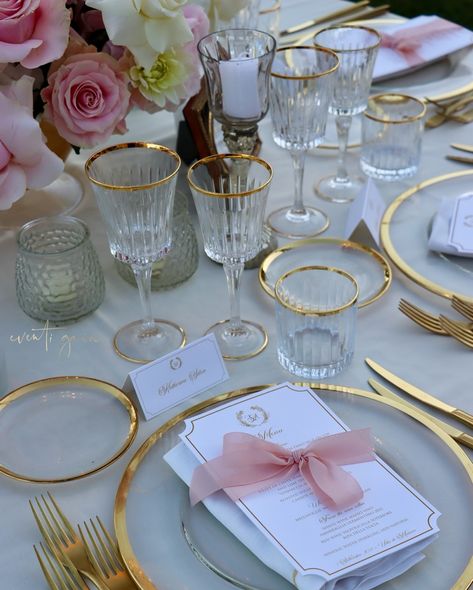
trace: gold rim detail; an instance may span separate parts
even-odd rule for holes
[[[276,78],[292,80],[307,80],[316,79],[335,72],[339,66],[339,59],[336,53],[332,50],[321,47],[316,47],[313,45],[295,45],[293,46],[277,48],[276,53],[284,52],[288,52],[286,58],[289,65],[293,68],[292,60],[290,52],[294,50],[304,49],[326,53],[334,57],[336,61],[335,65],[328,69],[314,74],[297,76],[298,75],[287,75],[281,74],[271,71],[271,76]]]
[[[87,177],[93,184],[109,190],[124,191],[134,191],[151,189],[167,182],[177,175],[181,165],[181,160],[178,154],[173,150],[164,146],[148,142],[130,142],[126,143],[118,144],[103,149],[91,155],[85,163],[85,172]],[[173,158],[176,163],[176,167],[169,175],[164,178],[148,184],[129,186],[113,185],[99,181],[90,175],[90,169],[94,161],[105,154],[129,148],[144,148],[164,152]]]
[[[226,154],[216,154],[205,157],[193,163],[188,170],[187,175],[188,182],[193,189],[201,194],[217,198],[235,198],[248,196],[263,191],[271,182],[273,175],[273,170],[271,165],[263,159],[256,156],[244,154],[234,154],[228,153]],[[195,184],[191,177],[194,171],[201,166],[224,159],[253,161],[258,163],[267,170],[269,174],[269,178],[257,188],[237,193],[219,193],[206,190]]]
[[[125,453],[136,437],[138,425],[138,418],[136,409],[132,402],[121,389],[107,382],[89,377],[73,376],[60,376],[43,379],[22,386],[10,392],[0,402],[0,415],[13,402],[27,395],[43,390],[45,386],[65,385],[69,386],[80,385],[94,388],[110,395],[122,404],[129,415],[130,425],[127,435],[120,448],[108,459],[104,463],[86,471],[73,475],[56,478],[40,478],[17,473],[0,464],[0,473],[19,481],[34,483],[51,484],[68,482],[84,478],[103,470],[109,466]]]
[[[429,291],[448,299],[456,296],[473,303],[473,296],[469,296],[446,288],[423,276],[412,268],[397,252],[390,235],[390,225],[397,210],[404,202],[419,191],[429,186],[440,183],[447,180],[473,175],[473,170],[455,172],[439,176],[426,180],[417,184],[400,195],[389,205],[381,221],[381,229],[380,234],[383,247],[389,258],[399,270],[415,283]]]
[[[357,301],[359,294],[359,290],[358,283],[352,275],[342,269],[329,266],[319,266],[313,265],[294,268],[283,274],[276,282],[274,291],[276,300],[284,307],[300,315],[316,317],[334,315],[339,313],[353,306]],[[318,311],[312,310],[310,311],[298,306],[293,305],[282,299],[278,291],[284,280],[297,273],[306,271],[309,270],[320,270],[334,272],[344,277],[350,281],[355,288],[355,292],[349,301],[337,307]]]
[[[379,47],[381,40],[381,36],[379,32],[372,28],[360,25],[350,24],[345,24],[327,27],[319,31],[313,36],[314,42],[317,47],[325,47],[336,53],[350,53],[360,51],[367,51]],[[356,48],[339,49],[331,47],[323,46],[318,45],[315,40],[316,37],[324,32],[331,30],[344,29],[348,29],[363,30],[374,35],[376,37],[377,41],[370,45],[364,47]]]
[[[153,446],[157,442],[174,426],[191,415],[196,414],[218,403],[262,390],[274,384],[265,384],[226,392],[199,403],[181,412],[169,420],[155,431],[139,448],[125,469],[116,494],[114,509],[114,524],[120,552],[126,566],[131,576],[140,590],[158,590],[147,576],[135,555],[129,538],[126,519],[126,508],[128,493],[134,477],[142,461]],[[404,406],[400,403],[389,399],[383,398],[376,394],[356,388],[326,384],[303,383],[299,382],[295,385],[308,386],[315,390],[322,390],[337,393],[347,393],[357,397],[369,399],[381,404],[391,407],[411,417],[432,431],[450,450],[454,454],[473,484],[473,464],[465,453],[454,440],[435,424],[426,418],[414,408]],[[473,579],[473,557],[458,579],[450,590],[468,590]]]
[[[420,113],[398,120],[392,120],[387,118],[383,118],[370,113],[366,109],[363,113],[363,115],[370,119],[381,123],[390,124],[403,124],[422,119],[426,113],[427,107],[425,102],[415,97],[409,95],[398,93],[381,93],[370,96],[368,100],[368,107],[371,101],[375,102],[383,102],[392,104],[410,101],[415,102],[420,108]]]
[[[361,308],[370,304],[382,297],[391,285],[392,279],[392,274],[390,266],[388,262],[381,254],[370,247],[347,240],[343,240],[336,238],[310,238],[289,243],[273,251],[265,258],[260,267],[258,276],[260,284],[263,289],[271,298],[275,298],[274,289],[269,283],[267,277],[269,268],[274,261],[286,252],[306,246],[328,245],[332,245],[357,251],[366,254],[375,260],[378,265],[383,269],[383,282],[375,294],[365,301],[358,301],[358,307]]]

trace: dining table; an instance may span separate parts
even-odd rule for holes
[[[116,355],[112,343],[113,336],[119,327],[140,317],[138,290],[119,275],[111,255],[103,222],[84,172],[84,163],[93,150],[82,150],[67,159],[66,168],[83,182],[84,198],[72,214],[86,223],[104,273],[106,286],[104,301],[96,311],[76,322],[57,325],[32,319],[19,308],[15,287],[16,241],[17,227],[0,228],[0,397],[27,383],[55,376],[83,376],[105,381],[121,388],[130,372],[138,366]],[[147,421],[140,412],[137,436],[130,448],[116,461],[105,469],[78,480],[47,485],[22,481],[0,474],[0,589],[27,590],[48,588],[31,548],[41,540],[27,501],[48,491],[52,492],[73,524],[99,514],[109,530],[113,530],[115,496],[124,471],[132,457],[147,438],[176,414],[219,393],[255,386],[300,380],[284,370],[278,362],[274,300],[262,289],[257,268],[244,270],[241,286],[241,317],[264,324],[269,336],[268,345],[258,356],[242,361],[226,361],[229,379],[190,398]],[[352,362],[344,371],[322,382],[370,391],[368,379],[376,376],[364,361],[367,357],[447,403],[473,413],[472,370],[473,351],[453,338],[432,334],[407,318],[398,309],[399,299],[404,298],[437,314],[459,317],[452,310],[449,299],[421,287],[389,260],[393,281],[382,296],[358,310],[355,349]],[[190,210],[198,239],[199,255],[198,268],[191,278],[173,288],[151,292],[154,315],[177,323],[185,329],[188,343],[200,338],[211,324],[229,315],[227,288],[222,267],[205,256],[192,198],[188,192]],[[419,169],[413,178],[392,182],[375,181],[376,186],[386,207],[399,195],[422,181],[441,175],[468,170],[468,165],[446,159],[451,144],[471,144],[471,125],[447,121],[438,127],[425,129]],[[351,205],[328,202],[316,197],[313,188],[320,178],[335,169],[338,151],[334,148],[334,124],[330,121],[326,142],[307,154],[303,189],[306,203],[323,209],[330,218],[330,225],[322,237],[347,238],[345,226]],[[273,167],[273,177],[267,204],[267,213],[292,202],[293,178],[290,154],[276,145],[271,136],[271,119],[269,113],[258,125],[262,143],[260,155]],[[176,114],[132,112],[128,120],[128,133],[123,137],[112,136],[106,145],[126,141],[150,141],[171,147],[176,143]],[[281,27],[287,27],[349,4],[340,0],[316,3],[311,0],[282,0]],[[9,448],[14,424],[2,429],[2,405],[0,400],[0,448]],[[360,145],[349,148],[348,163],[353,170],[359,169]],[[186,168],[183,164],[177,185],[186,191]],[[432,463],[419,465],[417,470],[435,471],[438,467],[433,457]],[[428,408],[432,415],[458,427],[454,420]],[[471,530],[459,532],[458,537],[471,544]],[[458,453],[472,460],[473,451],[459,447]],[[437,89],[452,82],[447,76],[438,82]],[[353,143],[359,136],[359,125],[353,125]],[[42,440],[34,441],[36,455],[40,455]],[[473,492],[470,488],[471,503],[463,509],[472,514]],[[234,587],[231,583],[221,579],[221,589]],[[448,590],[437,586],[433,580],[431,590]],[[29,453],[27,442],[23,448],[18,453]],[[290,241],[278,237],[279,246]],[[414,406],[421,407],[419,402],[409,399]],[[193,589],[204,590],[197,582]],[[414,236],[406,235],[406,243]],[[470,294],[473,298],[473,279]],[[409,450],[415,456],[415,447]]]

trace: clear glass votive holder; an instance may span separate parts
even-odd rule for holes
[[[275,297],[279,362],[287,371],[305,379],[323,379],[332,377],[342,371],[352,360],[354,349],[357,303],[359,291],[356,280],[348,273],[338,268],[323,266],[306,266],[293,269],[280,277],[275,286]]]
[[[16,290],[18,302],[22,310],[33,319],[46,320],[58,323],[76,320],[94,311],[103,301],[105,290],[104,276],[95,250],[90,242],[88,227],[79,219],[66,216],[40,218],[27,223],[19,231],[17,238],[16,279]]]
[[[410,177],[417,172],[420,160],[426,106],[424,102],[414,97],[396,93],[387,93],[370,96],[367,108],[363,114],[362,127],[362,144],[360,162],[362,170],[367,176],[384,181],[395,181]]]

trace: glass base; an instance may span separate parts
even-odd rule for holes
[[[265,223],[275,232],[280,235],[289,238],[307,238],[316,236],[322,233],[328,228],[330,223],[326,214],[319,210],[311,207],[304,207],[305,213],[296,213],[292,207],[285,207],[272,212]]]
[[[135,321],[121,328],[116,334],[113,341],[114,348],[118,355],[126,360],[137,363],[147,363],[152,361],[184,346],[186,342],[186,336],[184,331],[181,327],[174,323],[166,320],[158,319],[154,319],[150,327],[145,328],[142,320]]]
[[[230,320],[222,320],[208,329],[205,334],[214,333],[221,352],[224,359],[229,360],[244,360],[256,356],[266,348],[268,341],[268,336],[264,328],[260,324],[245,320],[241,320],[241,328],[237,330],[230,329]]]
[[[13,204],[11,208],[7,210],[0,210],[0,228],[11,229],[15,229],[19,228],[29,221],[42,217],[51,217],[59,215],[67,215],[73,212],[79,205],[84,195],[84,189],[80,180],[68,172],[63,172],[58,178],[49,185],[41,189],[28,189],[22,198]]]
[[[334,176],[330,176],[322,179],[314,188],[315,192],[320,198],[337,203],[345,203],[352,202],[359,194],[366,181],[360,177],[348,178],[346,182],[341,182]]]
[[[278,360],[282,367],[292,374],[304,379],[315,380],[327,379],[337,375],[349,365],[353,357],[353,353],[348,353],[339,360],[328,365],[314,366],[310,366],[299,363],[296,362],[287,356],[282,350],[278,349]]]

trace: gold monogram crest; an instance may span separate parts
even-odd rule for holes
[[[237,420],[243,425],[249,427],[256,427],[260,426],[268,421],[270,415],[261,407],[255,405],[246,410],[240,410],[236,415]]]

